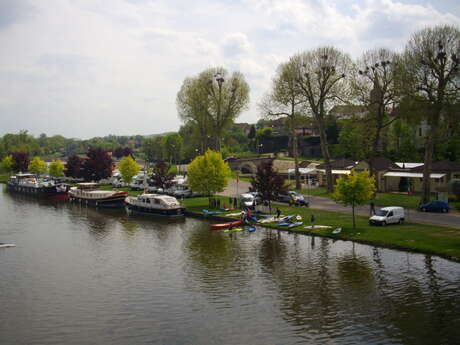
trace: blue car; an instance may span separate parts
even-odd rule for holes
[[[420,205],[419,207],[420,211],[425,212],[443,212],[445,213],[449,211],[449,206],[447,202],[439,200],[435,200],[425,204]]]

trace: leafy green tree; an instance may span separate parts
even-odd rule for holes
[[[182,151],[183,141],[181,136],[177,133],[173,133],[166,135],[164,139],[164,148],[166,156],[169,160],[170,164],[178,162],[181,159],[182,155]]]
[[[338,147],[338,151],[336,154],[358,161],[364,159],[368,156],[368,148],[370,147],[371,141],[370,143],[371,138],[368,134],[368,128],[362,120],[358,119],[351,119],[349,120],[344,120],[344,124],[340,132],[338,140],[339,144]]]
[[[250,190],[254,192],[258,192],[264,201],[268,201],[271,208],[271,201],[276,199],[277,195],[285,193],[287,189],[284,178],[278,173],[273,169],[273,161],[271,160],[258,166],[257,170],[256,175],[252,177]]]
[[[231,171],[227,163],[223,161],[221,153],[209,149],[204,155],[196,157],[190,164],[188,168],[188,179],[190,187],[194,191],[208,195],[213,195],[218,192],[222,192],[227,185]]]
[[[322,47],[299,54],[291,58],[291,63],[295,64],[297,69],[297,84],[308,106],[306,109],[312,116],[319,131],[321,149],[325,164],[327,188],[328,192],[332,193],[334,188],[333,184],[331,162],[331,158],[326,130],[326,116],[329,111],[334,105],[348,101],[350,97],[350,90],[349,83],[346,77],[351,71],[352,62],[350,57],[346,54],[332,47]]]
[[[47,172],[47,167],[46,162],[40,159],[40,157],[34,157],[30,163],[28,167],[28,170],[33,173],[37,175]]]
[[[369,171],[366,170],[359,173],[353,170],[348,176],[344,175],[337,180],[333,197],[336,201],[345,205],[351,205],[352,209],[353,223],[353,228],[355,228],[355,206],[364,204],[370,201],[374,195],[375,191],[375,181],[374,177],[369,175]]]
[[[460,179],[452,179],[449,183],[449,191],[455,195],[458,201],[460,201]]]
[[[59,177],[64,176],[64,166],[61,160],[57,159],[57,160],[52,161],[49,166],[49,172],[50,176],[55,177]]]
[[[133,159],[130,155],[125,157],[119,162],[118,167],[122,176],[123,181],[128,184],[131,183],[133,177],[139,173],[140,169],[140,167],[134,159]]]
[[[209,135],[212,139],[213,147],[220,152],[225,132],[233,122],[236,117],[249,106],[249,86],[240,72],[234,72],[230,77],[224,68],[218,67],[216,68],[210,68],[202,72],[196,77],[190,78],[186,78],[177,96],[176,102],[179,116],[184,122],[191,121],[195,122],[199,128],[202,136],[202,152],[206,149],[208,144],[207,140]]]
[[[413,34],[406,46],[403,55],[398,61],[398,92],[406,99],[406,103],[411,105],[415,114],[423,119],[429,128],[425,138],[425,149],[423,173],[423,182],[421,203],[429,202],[431,188],[431,180],[430,176],[434,152],[434,145],[439,136],[442,123],[446,121],[452,121],[447,117],[454,116],[454,122],[459,123],[459,116],[458,112],[449,113],[449,106],[460,103],[460,31],[456,26],[443,25],[423,29]]]
[[[12,155],[8,155],[3,158],[0,164],[0,170],[4,172],[9,173],[13,170],[13,165],[14,163]]]

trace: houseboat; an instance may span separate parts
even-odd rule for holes
[[[97,190],[98,184],[90,182],[92,183],[79,183],[74,187],[70,188],[69,195],[71,201],[76,201],[86,205],[111,208],[124,207],[124,201],[128,194],[127,192],[120,191],[116,191]]]
[[[126,207],[128,214],[132,212],[153,215],[167,216],[176,217],[180,217],[184,216],[184,207],[180,204],[176,198],[167,195],[151,194],[142,194],[136,197],[128,197],[125,199]]]
[[[67,200],[69,197],[68,193],[69,191],[69,185],[62,183],[57,183],[53,180],[49,179],[37,178],[36,175],[28,173],[24,173],[11,176],[7,183],[7,187],[10,192],[30,195],[33,196],[47,198],[55,200]]]

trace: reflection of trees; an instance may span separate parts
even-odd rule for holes
[[[249,270],[245,270],[245,265],[247,265],[246,254],[240,246],[239,236],[244,236],[244,233],[224,233],[220,231],[210,231],[207,224],[203,222],[198,222],[188,225],[187,230],[188,236],[185,241],[184,246],[184,251],[187,255],[186,259],[189,261],[188,273],[199,282],[198,288],[211,296],[232,293],[245,288],[250,278],[250,274]],[[234,271],[238,271],[238,275],[232,274]],[[189,288],[196,288],[195,284]]]

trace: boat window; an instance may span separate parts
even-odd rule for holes
[[[149,203],[150,203],[150,199],[146,199],[146,202]]]
[[[155,204],[160,204],[160,201],[157,199],[155,199]]]

